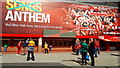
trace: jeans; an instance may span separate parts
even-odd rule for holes
[[[76,55],[80,54],[79,53],[79,49],[76,49]]]
[[[23,54],[26,54],[26,47],[24,47],[23,50]]]
[[[49,47],[49,50],[52,51],[52,47]]]
[[[7,47],[4,47],[4,52],[8,51],[7,50]]]
[[[91,58],[91,66],[95,66],[94,56],[94,52],[89,52],[89,54]]]
[[[87,52],[81,52],[82,54],[82,66],[84,63],[83,59],[84,61],[85,59],[85,66],[87,63],[87,59],[86,58]]]
[[[94,51],[95,57],[97,57],[97,49],[96,47]]]
[[[100,49],[98,47],[97,50],[98,54],[100,54]]]

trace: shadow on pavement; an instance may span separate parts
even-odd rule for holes
[[[110,55],[116,56],[120,56],[119,54],[112,54]]]
[[[63,62],[75,62],[81,65],[82,67],[82,58],[80,58],[78,57],[79,60],[63,60]],[[87,65],[91,65],[88,61],[87,64]],[[85,63],[85,62],[84,61],[84,63]]]

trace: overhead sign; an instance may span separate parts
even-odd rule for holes
[[[23,2],[25,1],[20,2],[17,0],[7,0],[6,9],[8,9],[8,11],[6,15],[5,20],[17,21],[30,22],[37,22],[46,23],[50,23],[50,14],[39,13],[42,12],[42,8],[39,6],[43,5],[39,2],[32,2],[34,3],[30,2]],[[16,11],[11,11],[14,9]]]
[[[120,42],[120,37],[116,36],[100,36],[99,39],[110,42]]]

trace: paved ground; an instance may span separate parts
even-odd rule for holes
[[[81,58],[80,60],[81,56],[82,55],[74,55],[74,53],[70,52],[55,52],[47,54],[41,53],[35,53],[35,59],[36,59],[35,61],[31,61],[30,59],[30,61],[26,61],[26,56],[16,56],[15,52],[14,54],[7,53],[9,54],[4,54],[1,56],[0,57],[1,58],[0,61],[2,61],[3,64],[4,62],[3,66],[8,65],[8,66],[12,65],[13,67],[13,65],[20,66],[81,66],[81,62],[80,64]],[[120,56],[119,57],[118,52],[101,52],[101,54],[96,58],[95,59],[95,66],[120,66],[118,63],[119,63],[118,60]],[[88,61],[88,65],[85,66],[90,66],[90,61]]]

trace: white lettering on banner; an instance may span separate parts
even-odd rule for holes
[[[119,32],[103,32],[103,34],[120,34]]]
[[[22,12],[24,15],[24,21],[26,22],[28,12]]]
[[[99,36],[99,39],[104,39],[104,36]]]
[[[10,9],[7,13],[5,20],[18,21],[22,21],[23,19],[24,22],[28,22],[26,21],[31,22],[37,22],[46,23],[50,23],[50,14],[38,13],[27,12],[23,12],[19,11],[21,12],[16,11],[12,12]],[[27,18],[28,18],[28,19],[27,20]]]
[[[36,28],[47,29],[45,28],[50,29],[63,29],[63,27],[61,26],[55,26],[43,25],[38,25],[30,24],[26,24],[14,23],[5,23],[5,26],[10,27],[20,27],[25,28],[23,27],[28,28]]]
[[[41,13],[38,14],[36,14],[36,22],[43,22],[43,21],[40,21],[41,20],[41,17],[38,16],[41,16]],[[40,19],[40,20],[39,19]]]
[[[21,15],[22,17],[21,12],[19,14],[16,10],[14,13],[14,21],[17,21],[18,18],[18,21],[22,21]]]
[[[50,22],[50,14],[47,14],[45,18],[45,14],[42,14],[42,18],[43,22],[47,23],[47,20],[49,24]]]
[[[5,23],[5,26],[11,26],[11,23]]]
[[[12,11],[8,11],[7,15],[5,19],[6,20],[11,19],[12,22],[13,20],[13,16]]]
[[[31,12],[29,12],[29,22],[32,22],[31,20],[33,19],[33,22],[36,22],[35,21],[35,14],[34,12],[32,16]]]
[[[15,27],[19,27],[19,24],[13,24],[12,22],[12,26]]]

